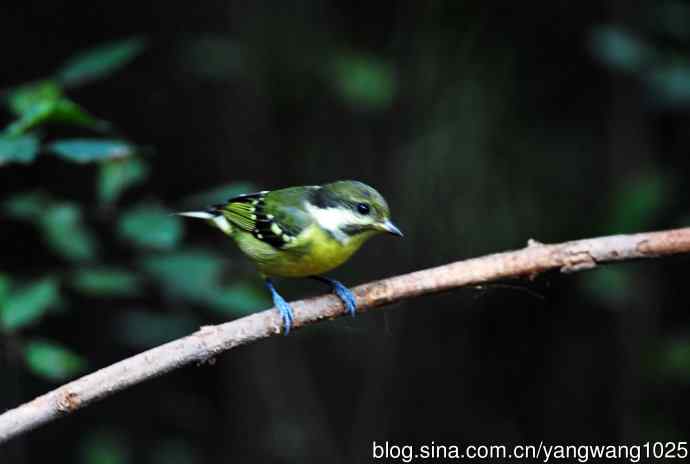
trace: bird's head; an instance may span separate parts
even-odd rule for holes
[[[315,189],[311,193],[308,200],[310,213],[314,215],[319,224],[341,241],[346,241],[351,237],[364,235],[368,236],[377,233],[387,233],[403,237],[402,233],[390,219],[390,210],[383,196],[373,188],[359,181],[346,180],[326,184]]]

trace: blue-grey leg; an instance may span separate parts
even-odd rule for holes
[[[267,287],[271,293],[272,299],[275,306],[278,310],[283,320],[284,331],[284,335],[288,335],[293,323],[294,317],[292,309],[283,297],[277,291],[271,279],[266,278],[265,281]]]
[[[345,285],[334,279],[321,276],[312,276],[311,278],[330,285],[335,294],[339,297],[344,304],[349,314],[354,317],[357,311],[356,300],[353,294]]]

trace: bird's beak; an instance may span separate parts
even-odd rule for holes
[[[383,231],[397,236],[401,237],[405,236],[403,234],[396,225],[389,220],[386,220],[381,226]]]

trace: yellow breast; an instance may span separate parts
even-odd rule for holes
[[[233,235],[240,249],[255,262],[259,271],[266,276],[292,277],[306,277],[327,272],[342,264],[352,256],[373,233],[367,232],[351,237],[343,243],[337,240],[330,234],[316,225],[311,225],[303,231],[286,247],[282,249],[277,249],[255,238],[249,233],[239,231]]]

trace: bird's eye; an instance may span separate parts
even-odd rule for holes
[[[370,212],[370,207],[368,204],[364,203],[358,203],[356,207],[357,207],[358,214],[359,213],[363,215],[368,215]]]

